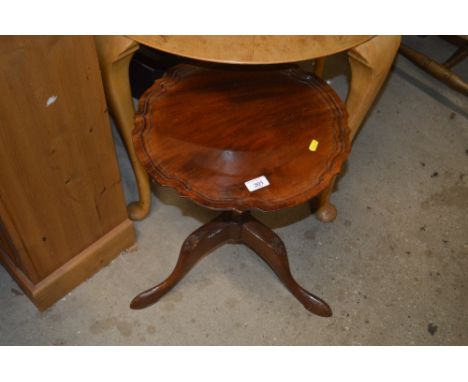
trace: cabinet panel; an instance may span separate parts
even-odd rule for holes
[[[107,112],[93,38],[86,36],[9,36],[0,38],[0,213],[5,231],[11,242],[9,260],[35,285],[47,278],[124,222],[129,229],[119,231],[119,235],[125,235],[126,247],[134,241],[133,225],[128,222]],[[6,238],[0,242],[6,247]]]

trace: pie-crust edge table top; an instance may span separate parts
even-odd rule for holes
[[[270,211],[293,206],[311,199],[324,189],[338,172],[350,151],[349,134],[345,106],[329,85],[315,76],[307,74],[295,67],[276,69],[246,70],[223,66],[208,67],[180,64],[170,70],[141,96],[133,134],[133,141],[139,159],[150,175],[159,183],[176,189],[181,196],[187,197],[208,208],[244,211],[251,209]],[[248,191],[244,182],[265,175],[270,185],[253,193]],[[312,150],[308,147],[314,140],[318,146]]]

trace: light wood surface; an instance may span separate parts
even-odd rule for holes
[[[97,36],[95,39],[97,49],[103,78],[103,83],[110,112],[119,131],[124,141],[135,175],[139,197],[138,201],[130,203],[128,207],[128,214],[131,219],[136,220],[140,220],[147,216],[149,212],[151,204],[151,197],[149,179],[145,171],[136,157],[131,140],[131,135],[134,125],[134,109],[129,80],[129,64],[134,52],[139,48],[137,43],[125,37],[117,36]]]
[[[128,36],[133,40],[156,49],[181,56],[205,61],[236,64],[269,64],[295,62],[314,59],[329,55],[352,48],[370,39],[370,36],[247,36],[167,36]]]
[[[3,262],[16,281],[40,310],[45,310],[59,300],[70,291],[108,264],[123,250],[132,246],[135,241],[135,234],[132,220],[126,219],[116,227],[68,261],[49,275],[35,284],[31,282],[28,276],[19,268],[14,263],[10,258],[4,257]]]
[[[128,222],[107,112],[94,42],[91,37],[52,36],[28,37],[0,37],[0,213],[2,241],[0,255],[14,275],[20,271],[34,287],[124,222]],[[95,261],[95,266],[77,275],[71,270],[67,273],[69,280],[53,291],[54,297],[43,297],[49,302],[68,292],[70,288],[91,275],[102,264],[98,254],[90,256],[90,262]],[[115,242],[129,246],[135,238],[131,224]],[[106,258],[115,257],[124,247],[113,246]]]
[[[350,131],[351,140],[353,140],[362,124],[364,119],[371,107],[386,78],[398,50],[401,40],[400,36],[376,36],[370,40],[348,51],[349,62],[351,69],[351,80],[348,94],[346,102],[346,107],[349,117],[348,124]],[[323,191],[319,198],[319,208],[316,214],[317,218],[323,222],[331,222],[336,218],[337,212],[335,206],[331,204],[330,199],[335,184],[336,178],[325,191]]]
[[[128,57],[138,48],[138,43],[178,55],[207,61],[231,63],[254,64],[280,63],[305,60],[319,59],[315,74],[320,76],[323,69],[323,57],[342,51],[348,51],[352,74],[349,95],[346,102],[352,138],[357,132],[359,127],[372,104],[386,77],[395,56],[400,40],[400,36],[218,36],[126,36],[97,37],[104,82],[107,92],[109,105],[116,116],[116,123],[123,136],[128,136],[133,128],[133,109],[128,80]],[[137,211],[129,215],[134,219],[146,216],[150,208],[150,195],[148,179],[146,173],[135,159],[132,146],[126,137],[127,148],[134,168],[140,194]],[[321,207],[317,216],[323,221],[332,221],[336,216],[336,210],[329,202],[331,187],[319,197]]]
[[[348,51],[349,60],[351,69],[351,81],[348,96],[345,104],[349,114],[349,125],[352,139],[354,138],[366,115],[373,103],[385,80],[398,50],[401,40],[400,36],[377,36],[367,42]]]

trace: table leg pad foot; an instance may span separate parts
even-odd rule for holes
[[[328,203],[323,205],[316,211],[316,216],[319,221],[327,223],[335,220],[337,215],[337,211],[336,207],[332,204]]]

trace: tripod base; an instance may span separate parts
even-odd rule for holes
[[[331,316],[332,312],[327,303],[304,289],[296,282],[290,271],[286,249],[281,239],[269,228],[251,216],[249,212],[240,213],[232,212],[225,212],[210,222],[204,225],[189,235],[182,245],[178,261],[173,271],[168,278],[161,283],[141,293],[134,298],[130,305],[132,309],[143,309],[156,302],[176,285],[195,265],[198,261],[216,247],[226,243],[240,243],[249,247],[268,264],[288,290],[301,302],[306,309],[315,314],[325,317]]]

